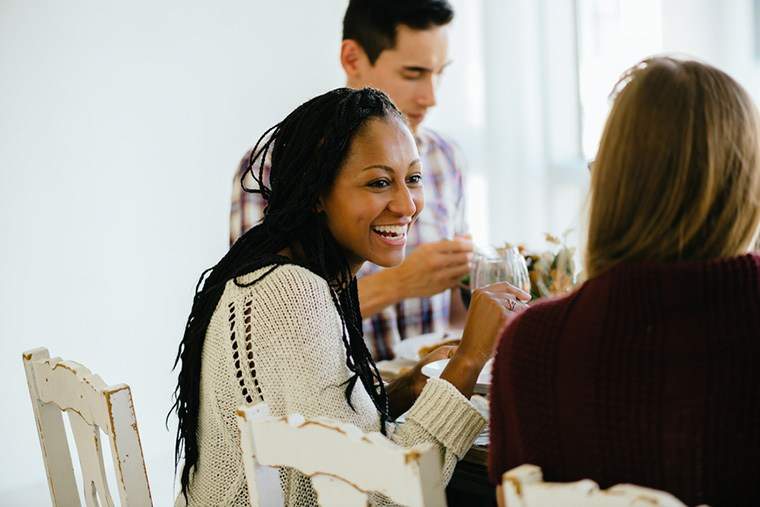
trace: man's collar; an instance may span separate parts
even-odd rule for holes
[[[418,127],[417,132],[413,134],[420,155],[424,155],[429,149],[431,145],[431,141],[429,133],[422,127]]]

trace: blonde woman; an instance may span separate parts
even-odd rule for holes
[[[586,254],[587,283],[567,297],[534,305],[510,324],[497,348],[492,387],[490,479],[497,485],[503,472],[525,462],[541,466],[547,480],[595,479],[604,487],[626,481],[668,491],[690,505],[760,505],[760,446],[760,290],[760,256],[750,253],[760,225],[760,136],[757,110],[745,90],[721,70],[697,62],[653,57],[630,69],[619,82],[592,172],[589,231]]]

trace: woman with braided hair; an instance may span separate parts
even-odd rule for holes
[[[242,236],[215,266],[202,274],[176,359],[181,362],[174,407],[179,419],[175,458],[184,457],[178,505],[249,505],[234,412],[239,405],[266,402],[274,416],[298,412],[307,417],[326,417],[355,425],[365,431],[381,431],[403,446],[429,441],[441,449],[446,480],[485,422],[469,402],[477,375],[492,352],[494,340],[510,315],[504,307],[505,298],[528,296],[505,283],[474,293],[470,316],[459,348],[434,351],[410,372],[385,387],[363,339],[355,274],[366,260],[382,266],[397,266],[403,259],[407,231],[423,207],[422,169],[414,140],[400,112],[383,93],[370,89],[336,89],[306,102],[262,136],[250,156],[249,171],[260,188],[246,190],[262,194],[268,203],[262,222]],[[308,478],[293,470],[281,470],[280,477],[286,505],[312,505],[317,502]],[[450,355],[452,359],[440,379],[426,379],[421,373],[421,364]],[[271,150],[270,186],[262,182],[263,161]],[[389,422],[406,411],[406,422],[396,425]]]

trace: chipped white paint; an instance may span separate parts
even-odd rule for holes
[[[83,493],[87,507],[96,507],[102,504],[113,506],[113,501],[109,492],[106,480],[105,471],[101,450],[100,431],[97,427],[86,422],[77,412],[68,411],[69,419],[79,458],[84,489]]]
[[[53,505],[60,506],[81,505],[75,482],[72,463],[62,418],[62,411],[67,412],[78,453],[84,487],[83,496],[87,506],[114,505],[108,486],[103,462],[100,430],[109,437],[121,506],[152,506],[150,492],[130,389],[126,384],[107,386],[100,377],[78,363],[50,357],[47,349],[39,348],[23,353],[23,360],[36,421]]]
[[[46,469],[52,504],[56,506],[81,505],[76,485],[72,463],[61,412],[58,407],[52,404],[41,403],[34,372],[31,361],[49,358],[49,354],[46,349],[36,349],[23,354],[26,375],[44,461]]]
[[[336,422],[322,418],[305,419],[299,415],[284,417],[270,417],[267,405],[262,403],[252,407],[240,407],[237,415],[246,474],[252,505],[282,505],[281,497],[275,500],[261,493],[269,487],[261,482],[269,480],[263,472],[277,466],[291,467],[309,476],[323,506],[348,505],[363,506],[367,504],[367,492],[376,492],[386,496],[398,504],[414,507],[446,506],[444,488],[441,474],[441,455],[433,446],[426,444],[405,448],[397,445],[378,433],[364,433],[355,426]]]
[[[668,493],[648,488],[626,484],[614,486],[602,491],[594,481],[587,479],[570,483],[544,483],[541,469],[534,465],[522,465],[504,473],[502,480],[501,494],[498,499],[500,507],[554,507],[560,505],[564,507],[685,507],[684,504]]]
[[[316,492],[318,500],[321,505],[329,506],[332,505],[340,505],[343,507],[367,507],[368,503],[367,494],[353,485],[338,478],[319,474],[311,478],[312,485]]]

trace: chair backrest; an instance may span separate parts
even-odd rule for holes
[[[81,505],[61,411],[67,412],[80,463],[84,497],[86,506],[114,505],[108,486],[101,449],[100,430],[109,437],[121,506],[150,506],[152,502],[130,388],[124,384],[107,386],[102,379],[80,364],[50,357],[47,348],[38,348],[23,353],[23,360],[53,506]]]
[[[683,507],[686,506],[670,494],[656,490],[628,484],[617,485],[602,491],[594,481],[587,479],[570,483],[544,483],[541,469],[533,465],[522,465],[504,473],[502,481],[502,496],[499,503],[505,507],[552,507],[556,506],[571,507]]]
[[[415,507],[446,506],[440,452],[429,444],[403,448],[379,433],[363,433],[358,427],[321,418],[307,420],[296,413],[287,417],[270,417],[268,405],[262,403],[251,407],[241,407],[237,413],[246,475],[252,505],[274,505],[261,492],[266,490],[266,475],[276,466],[291,467],[310,477],[321,506],[367,506],[368,494],[373,492],[382,494],[399,504]]]

